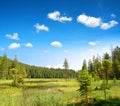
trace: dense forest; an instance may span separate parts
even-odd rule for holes
[[[67,69],[66,68],[64,69],[59,69],[49,68],[34,66],[29,65],[19,62],[16,56],[15,56],[14,60],[10,60],[5,53],[1,58],[0,56],[0,78],[3,79],[3,78],[5,79],[9,79],[13,78],[14,75],[17,75],[22,77],[22,78],[26,77],[24,78],[76,78],[77,74],[78,73],[73,70]],[[65,60],[66,62],[66,59]]]

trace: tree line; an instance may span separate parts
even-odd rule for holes
[[[16,78],[20,77],[21,78],[76,78],[77,76],[77,72],[73,71],[75,70],[68,69],[67,61],[65,58],[65,63],[62,65],[65,65],[65,68],[67,64],[67,70],[66,68],[62,69],[58,68],[59,69],[49,68],[41,67],[33,66],[22,63],[18,61],[17,56],[15,56],[14,60],[10,60],[5,53],[1,58],[0,56],[0,78],[3,79],[12,79],[16,77]]]
[[[93,56],[92,59],[89,59],[87,64],[86,60],[83,61],[82,69],[80,70],[84,70],[84,69],[88,70],[88,71],[91,75],[93,79],[94,77],[94,80],[105,79],[103,78],[110,79],[114,79],[112,78],[119,79],[120,79],[120,47],[117,46],[117,47],[112,50],[111,51],[111,55],[107,53],[106,53],[102,56],[104,57],[96,56],[97,57]]]

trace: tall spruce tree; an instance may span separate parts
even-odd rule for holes
[[[90,74],[89,74],[87,69],[86,71],[86,64],[84,63],[86,63],[84,60],[82,70],[78,72],[78,81],[80,86],[79,91],[81,95],[81,97],[82,95],[85,100],[86,100],[86,101],[88,105],[88,96],[91,91],[91,84],[92,78]]]
[[[69,65],[67,59],[65,58],[63,66],[65,69],[69,69]]]
[[[65,69],[65,76],[67,80],[69,76],[68,74],[70,73],[68,73],[69,65],[67,59],[65,58],[63,66]]]
[[[95,80],[97,80],[101,78],[102,78],[101,65],[102,67],[101,62],[101,61],[98,55],[97,57],[93,58],[93,60],[94,72],[95,72],[94,75]]]
[[[114,77],[118,79],[120,78],[120,47],[117,46],[114,50],[113,48],[112,55],[112,64],[113,62],[112,68],[114,73]]]
[[[83,61],[82,70],[87,70],[87,67],[86,60]]]
[[[112,73],[111,69],[112,71],[112,63],[110,59],[110,57],[108,53],[105,53],[104,56],[104,58],[102,62],[103,71],[103,75],[105,80],[106,86],[108,84],[108,80],[111,73]]]

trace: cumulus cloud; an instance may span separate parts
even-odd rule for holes
[[[13,33],[13,35],[9,34],[6,34],[6,37],[10,38],[8,39],[19,40],[18,33]]]
[[[52,20],[62,22],[69,21],[69,22],[73,20],[71,19],[73,18],[65,16],[61,16],[60,12],[59,11],[55,11],[53,12],[52,12],[48,14],[48,18]]]
[[[60,12],[58,11],[56,11],[48,14],[48,18],[53,19],[51,20],[58,21],[59,20]]]
[[[100,19],[102,18],[97,18],[89,16],[86,15],[86,14],[82,14],[78,16],[77,20],[78,22],[83,24],[89,27],[93,27],[94,28],[100,26],[102,20]]]
[[[102,23],[101,25],[101,29],[106,30],[111,28],[118,24],[118,22],[113,20],[111,21],[110,21],[107,23]]]
[[[53,41],[51,44],[52,46],[61,48],[63,46],[61,42],[57,41]]]
[[[94,46],[98,44],[99,42],[100,41],[91,42],[90,40],[89,45],[90,45]]]
[[[25,46],[28,47],[33,47],[32,43],[26,43]]]
[[[97,44],[94,42],[89,42],[89,45],[95,46]]]
[[[49,28],[48,27],[44,25],[39,25],[41,24],[37,23],[33,26],[35,27],[37,32],[42,31],[42,30],[45,31],[49,31]]]
[[[111,16],[112,18],[116,18],[116,15],[112,13]]]
[[[85,25],[86,26],[94,28],[99,27],[104,30],[110,29],[111,28],[118,24],[118,22],[114,20],[107,22],[108,23],[102,22],[104,21],[100,18],[93,17],[91,16],[87,16],[86,14],[82,14],[78,16],[77,21],[78,22]],[[115,15],[113,14],[110,16],[115,17]]]
[[[13,43],[9,45],[8,48],[11,49],[15,49],[20,48],[20,44],[18,43]]]

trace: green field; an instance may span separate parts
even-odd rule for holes
[[[13,87],[11,85],[12,80],[0,80],[0,106],[68,106],[74,106],[80,102],[82,98],[81,99],[79,91],[77,91],[79,88],[79,83],[74,79],[64,80],[66,79],[25,79],[24,82],[24,86],[19,88]],[[109,81],[110,88],[111,89],[107,90],[107,98],[120,98],[120,81],[118,81],[115,83],[111,80],[112,81]],[[94,90],[96,87],[99,88],[102,81],[99,81],[92,83],[92,87],[93,91],[91,94],[92,99],[93,98],[100,99],[104,99],[104,95],[103,91],[98,90]]]

